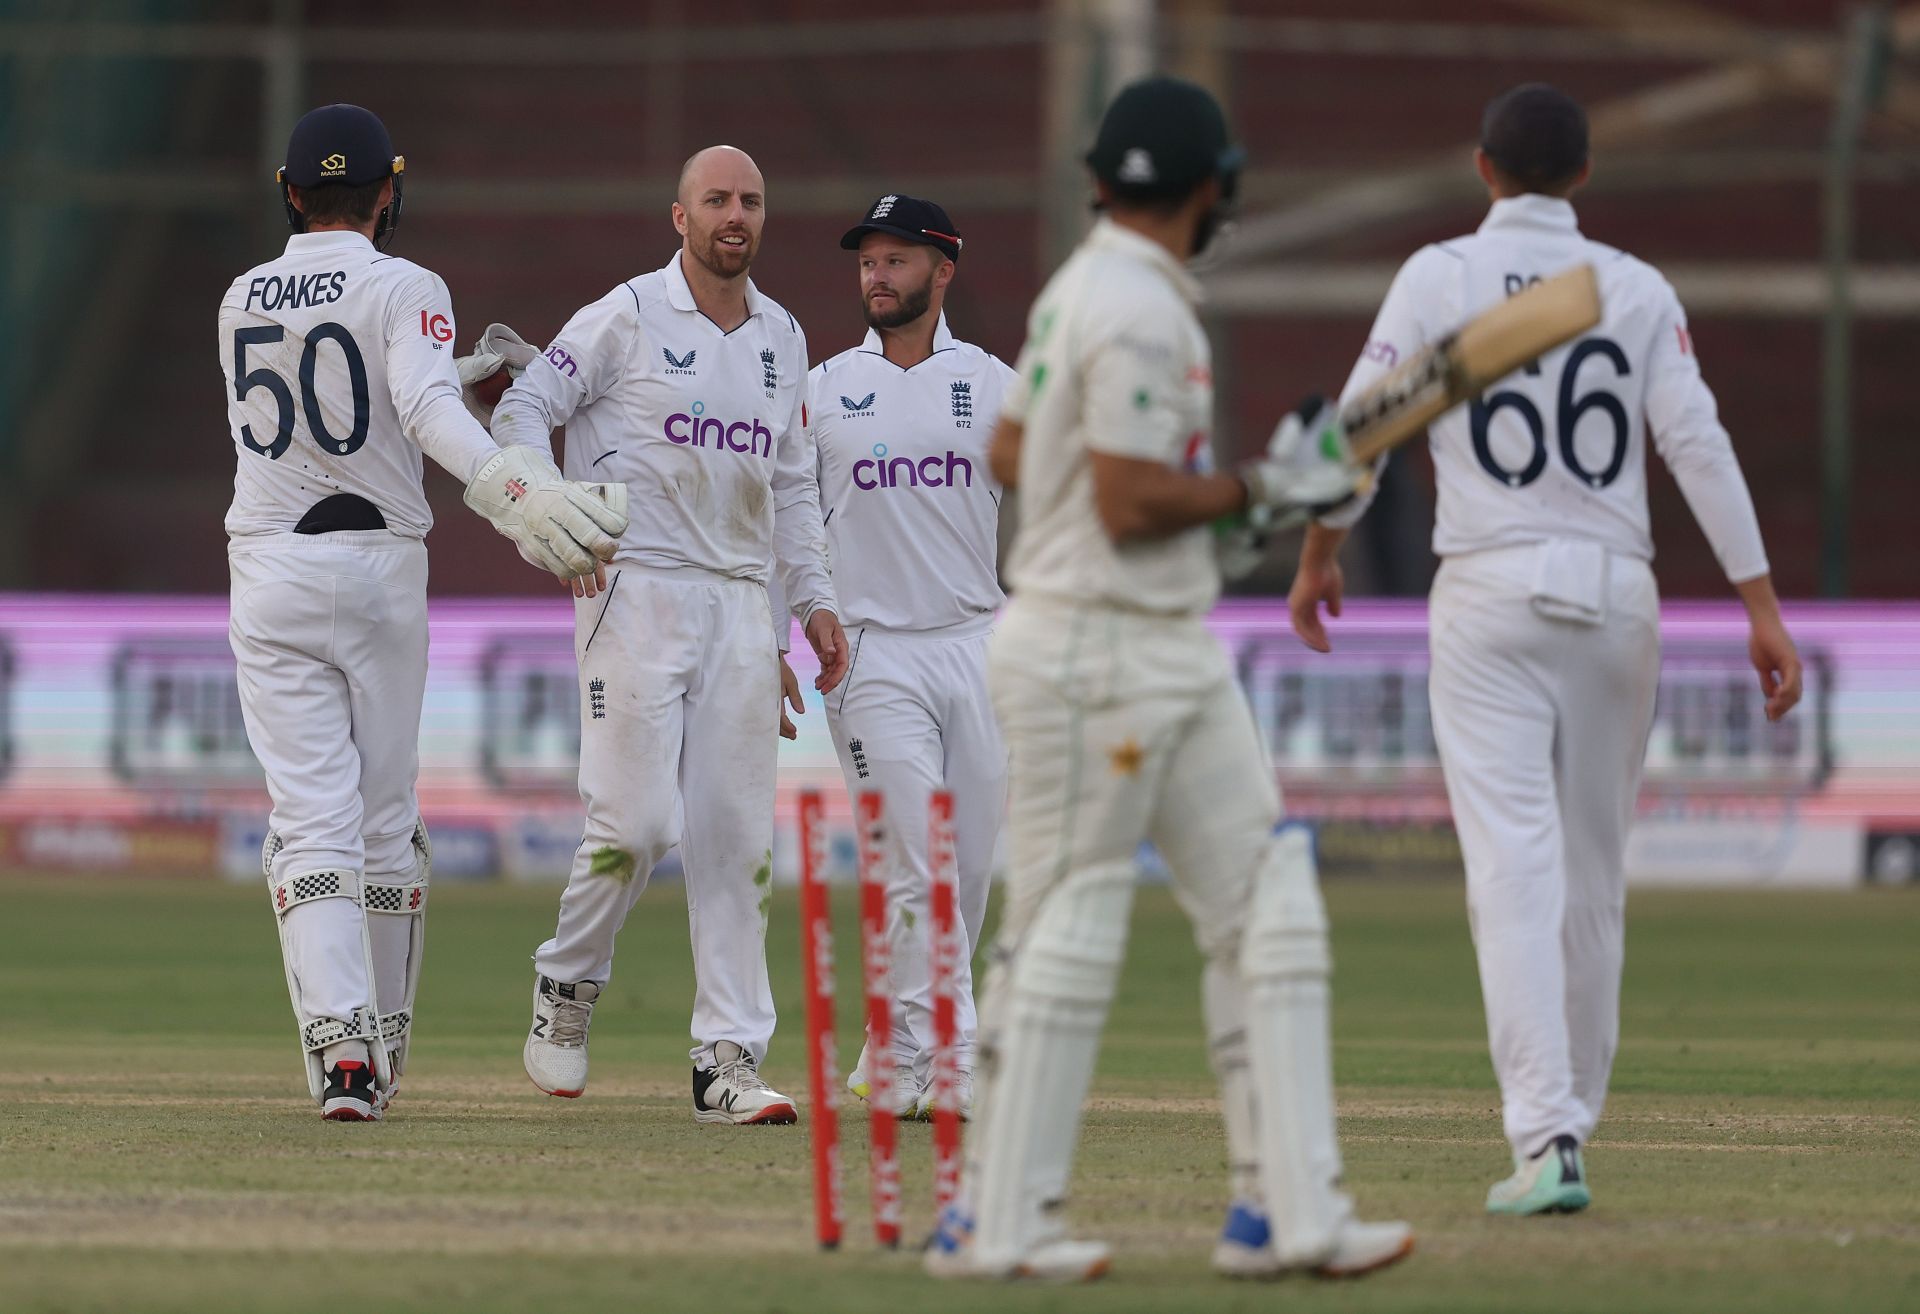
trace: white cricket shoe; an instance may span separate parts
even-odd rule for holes
[[[597,982],[559,983],[542,975],[537,978],[532,1025],[522,1053],[526,1072],[537,1087],[549,1095],[575,1099],[585,1091],[588,1073],[588,1034],[593,1007],[602,989]]]
[[[1091,1282],[1105,1276],[1111,1265],[1111,1251],[1104,1243],[1055,1236],[1038,1240],[1019,1256],[1002,1262],[982,1263],[973,1251],[973,1219],[951,1205],[944,1213],[923,1257],[923,1269],[932,1277],[949,1280],[1024,1280],[1051,1283]]]
[[[892,1102],[894,1115],[899,1119],[910,1120],[923,1116],[922,1103],[925,1092],[905,1065],[896,1065]],[[871,1093],[870,1062],[870,1046],[864,1043],[859,1058],[846,1079],[846,1089],[862,1102],[869,1101]]]
[[[719,1041],[714,1044],[715,1067],[693,1070],[693,1111],[696,1122],[735,1125],[791,1124],[797,1122],[797,1109],[792,1100],[770,1087],[759,1075],[754,1058],[732,1041]]]
[[[973,1075],[970,1070],[962,1069],[956,1075],[955,1103],[962,1121],[970,1121],[973,1109]],[[934,1114],[934,1084],[930,1081],[920,1093],[914,1116],[924,1120],[931,1120]]]
[[[1237,1201],[1230,1210],[1212,1259],[1216,1272],[1235,1278],[1272,1278],[1303,1270],[1327,1278],[1358,1277],[1406,1258],[1414,1250],[1414,1236],[1409,1225],[1402,1222],[1372,1223],[1350,1220],[1340,1228],[1332,1251],[1318,1263],[1291,1265],[1282,1262],[1271,1247],[1271,1230],[1268,1216],[1258,1205]]]

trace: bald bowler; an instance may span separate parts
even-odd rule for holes
[[[820,657],[822,690],[839,682],[847,652],[827,571],[813,455],[804,436],[805,339],[794,319],[748,278],[765,223],[765,180],[748,154],[728,145],[698,151],[684,164],[670,217],[682,245],[660,270],[625,281],[575,315],[496,407],[495,441],[544,447],[565,426],[565,467],[628,484],[632,517],[598,597],[575,599],[581,723],[580,788],[588,816],[553,936],[537,949],[533,1024],[523,1052],[528,1074],[543,1091],[568,1097],[585,1091],[591,1010],[611,977],[615,938],[660,858],[678,842],[683,858],[695,977],[691,1028],[694,1118],[720,1124],[795,1122],[796,1106],[758,1075],[776,1025],[764,954],[780,688],[768,590],[770,574]]]

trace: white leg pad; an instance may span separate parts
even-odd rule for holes
[[[1330,1254],[1339,1231],[1352,1214],[1351,1201],[1338,1189],[1342,1171],[1333,1108],[1328,978],[1331,969],[1326,920],[1307,834],[1290,828],[1274,838],[1256,882],[1241,950],[1240,973],[1244,991],[1260,1184],[1273,1229],[1273,1246],[1282,1264],[1317,1264]]]
[[[404,1073],[424,949],[424,929],[431,868],[430,849],[424,824],[417,821],[412,843],[416,868],[405,878],[367,876],[364,885],[376,998],[383,1002],[379,1028],[390,1055],[395,1078]]]
[[[277,880],[269,879],[269,893],[278,924],[289,991],[298,1026],[299,1043],[307,1064],[310,1092],[319,1103],[325,1084],[323,1051],[351,1040],[366,1044],[379,1090],[390,1089],[393,1075],[382,1030],[371,942],[365,911],[366,889],[360,872],[337,868],[290,873]],[[319,992],[318,983],[304,984],[295,965],[307,959],[312,946],[295,943],[298,929],[289,924],[306,908],[323,900],[345,900],[357,908],[358,939],[367,990],[366,1003],[349,1008],[315,1006],[311,998]],[[272,853],[278,848],[277,836],[269,836],[266,862],[270,869]]]
[[[1228,1150],[1230,1200],[1260,1205],[1264,1201],[1260,1181],[1260,1153],[1256,1123],[1256,1093],[1249,1059],[1244,991],[1236,962],[1211,960],[1203,975],[1203,1009],[1209,1041],[1210,1061],[1219,1084]]]
[[[1059,1213],[1065,1201],[1083,1105],[1097,1054],[1099,1038],[1123,956],[1134,878],[1131,864],[1105,864],[1070,873],[1046,895],[1005,962],[996,966],[991,987],[993,999],[983,1026],[978,1071],[984,1088],[977,1104],[967,1205],[974,1218],[973,1247],[976,1264],[991,1268],[1016,1265],[1031,1248],[1064,1232]]]

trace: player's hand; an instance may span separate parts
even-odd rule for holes
[[[1754,617],[1750,629],[1749,648],[1750,660],[1759,676],[1760,686],[1767,699],[1765,709],[1769,721],[1778,721],[1800,700],[1802,693],[1802,666],[1792,639],[1779,616]]]
[[[1269,532],[1297,526],[1314,513],[1341,503],[1354,494],[1365,474],[1351,464],[1351,455],[1336,412],[1317,397],[1310,398],[1282,419],[1271,437],[1265,454],[1241,467],[1237,473],[1247,488],[1249,509],[1270,508],[1274,514],[1265,527]]]
[[[794,715],[804,714],[805,708],[798,678],[788,662],[784,653],[779,658],[781,689],[780,727],[779,731],[780,737],[789,740],[797,740],[797,728],[788,714],[789,705]]]
[[[1323,653],[1330,652],[1330,642],[1319,614],[1319,606],[1324,602],[1329,616],[1340,617],[1344,576],[1337,561],[1320,568],[1303,562],[1297,571],[1288,596],[1289,613],[1295,633],[1308,648]]]
[[[570,590],[575,598],[593,598],[606,589],[606,580],[604,564],[596,562],[592,574],[577,576],[570,581]]]
[[[1288,597],[1289,614],[1294,632],[1307,647],[1319,652],[1330,652],[1330,642],[1319,613],[1319,606],[1325,604],[1328,615],[1337,618],[1341,615],[1344,580],[1338,560],[1338,552],[1346,532],[1315,524],[1309,528],[1303,542],[1301,556]]]
[[[812,613],[805,625],[806,636],[819,661],[820,673],[815,682],[816,691],[824,694],[835,688],[848,671],[848,645],[844,631],[836,615],[829,610],[819,609]]]

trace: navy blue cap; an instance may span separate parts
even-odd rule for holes
[[[962,238],[942,207],[933,202],[898,194],[888,194],[877,199],[863,220],[845,233],[840,242],[842,249],[857,250],[864,235],[870,232],[880,232],[934,247],[951,260],[958,261],[963,244]]]
[[[360,185],[378,181],[397,172],[391,139],[381,120],[367,109],[348,104],[333,104],[311,110],[298,121],[289,140],[281,181],[304,188],[334,183]]]

